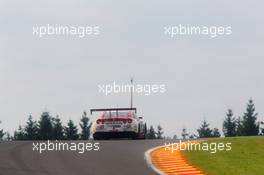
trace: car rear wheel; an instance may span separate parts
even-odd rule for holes
[[[132,139],[134,140],[138,139],[138,134],[136,133],[132,133],[131,136]]]

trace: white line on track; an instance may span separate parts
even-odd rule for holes
[[[160,148],[165,147],[163,146],[157,146],[159,147],[155,147],[150,149],[146,151],[144,157],[145,155],[145,159],[149,167],[153,169],[157,174],[162,175],[166,175],[166,174],[162,172],[153,165],[152,160],[150,155],[152,151],[153,151]]]

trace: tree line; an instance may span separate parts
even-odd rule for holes
[[[92,124],[89,117],[87,117],[87,113],[84,111],[79,124],[81,130],[79,134],[78,126],[74,124],[74,122],[70,119],[64,127],[59,116],[53,117],[47,112],[43,112],[40,117],[38,121],[33,120],[32,114],[29,116],[25,125],[19,125],[17,129],[11,137],[9,133],[5,133],[4,134],[3,128],[0,132],[0,140],[2,140],[3,136],[6,134],[7,136],[6,140],[78,140],[78,139],[82,140],[86,140],[90,138],[91,132],[91,126]],[[152,125],[148,130],[146,134],[146,139],[163,139],[163,129],[159,124],[157,127],[157,133]]]
[[[78,140],[76,139],[86,140],[90,138],[90,134],[91,124],[90,119],[84,110],[79,125],[81,129],[80,133],[76,124],[70,119],[64,127],[59,116],[53,117],[47,112],[43,112],[39,120],[35,122],[30,114],[27,121],[24,126],[19,125],[18,129],[15,131],[13,136],[10,136],[10,134],[3,131],[3,129],[0,129],[0,141],[6,133],[7,140]],[[246,111],[244,112],[242,116],[235,117],[231,108],[227,110],[225,118],[223,122],[223,126],[222,130],[225,137],[246,136],[251,136],[264,135],[264,122],[259,122],[257,119],[258,113],[255,112],[255,106],[252,99],[250,99],[247,105]],[[181,135],[183,139],[219,137],[221,136],[220,132],[218,128],[210,128],[210,124],[204,119],[200,126],[197,130],[197,134],[189,134],[186,128],[183,128]],[[161,139],[166,138],[162,135],[164,134],[163,129],[159,124],[156,129],[156,131],[152,125],[147,129],[146,138],[149,139]],[[175,134],[172,139],[176,139],[177,137]]]
[[[244,113],[242,117],[235,117],[232,109],[228,109],[227,114],[226,112],[226,117],[223,123],[223,132],[225,136],[226,137],[245,136],[251,136],[264,135],[264,128],[261,128],[261,125],[264,123],[257,120],[258,113],[255,112],[255,106],[252,99],[250,99],[247,105],[246,111]]]
[[[79,133],[78,126],[74,124],[73,120],[69,120],[65,126],[63,126],[62,122],[58,115],[56,117],[52,117],[49,113],[50,112],[43,112],[41,115],[40,119],[37,121],[33,120],[33,119],[32,115],[29,115],[28,119],[25,125],[24,126],[20,125],[19,126],[17,130],[15,131],[13,136],[7,135],[7,140],[75,140],[79,139],[82,140],[86,140],[90,138],[90,132],[91,124],[90,119],[91,118],[87,117],[87,113],[84,111],[80,120],[79,127],[80,125],[81,130]],[[0,133],[5,134],[1,129]],[[2,136],[0,135],[0,138],[4,137]]]
[[[158,125],[156,129],[158,131],[155,131],[154,127],[151,125],[147,131],[146,135],[146,139],[164,139],[163,133],[164,135],[163,128],[160,126],[162,125]]]
[[[264,122],[259,122],[257,119],[258,113],[255,112],[255,106],[252,99],[251,98],[248,102],[246,110],[243,114],[242,117],[235,117],[232,109],[228,109],[226,113],[226,115],[222,125],[222,130],[225,137],[247,136],[251,136],[264,135],[264,126],[262,127],[260,126],[264,124]],[[216,137],[220,137],[221,135],[218,128],[214,128],[212,129],[210,128],[210,124],[204,119],[201,124],[199,128],[197,130],[198,135],[194,134],[189,135],[187,132],[186,128],[183,128],[181,134],[183,139],[190,138],[205,138]]]

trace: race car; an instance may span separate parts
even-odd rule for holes
[[[146,129],[146,124],[142,121],[142,117],[138,117],[136,114],[136,108],[109,108],[105,109],[91,109],[91,116],[93,112],[102,112],[95,122],[93,122],[92,129],[92,133],[94,140],[106,140],[116,138],[122,138],[141,139],[145,139],[146,133],[147,127]]]

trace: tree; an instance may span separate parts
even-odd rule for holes
[[[13,140],[13,139],[9,132],[6,132],[6,140],[9,141]]]
[[[33,116],[29,115],[27,123],[25,127],[25,139],[28,140],[36,140],[38,135],[38,127],[36,121],[33,121],[32,117]]]
[[[87,115],[86,111],[84,111],[81,119],[80,128],[81,126],[81,131],[80,138],[83,140],[88,140],[90,137],[90,130],[92,123],[89,123],[90,120],[87,116]]]
[[[244,114],[242,123],[243,125],[243,135],[246,136],[251,136],[258,135],[259,133],[259,124],[257,122],[257,113],[255,113],[255,107],[252,99],[250,99],[247,105],[247,108],[245,113]]]
[[[238,117],[237,121],[236,119],[236,136],[243,136],[243,125],[241,117]]]
[[[14,132],[14,140],[25,140],[26,139],[26,135],[24,129],[20,124],[18,130]]]
[[[57,115],[55,119],[54,120],[53,132],[52,136],[53,134],[53,139],[58,140],[63,140],[64,138],[64,133],[62,123],[58,115]]]
[[[223,123],[223,132],[226,138],[227,137],[232,137],[236,136],[236,120],[233,116],[233,111],[230,109],[229,108],[226,114],[226,117]]]
[[[156,133],[153,127],[154,126],[150,126],[150,127],[147,133],[147,139],[156,139]]]
[[[5,134],[3,130],[4,129],[0,130],[0,141],[2,141]]]
[[[66,127],[65,126],[65,131],[66,139],[69,140],[77,140],[79,138],[77,126],[75,126],[72,120],[69,120]]]
[[[161,139],[164,137],[162,136],[164,132],[163,133],[163,129],[160,124],[159,126],[158,124],[157,129],[157,131],[156,136],[157,134],[157,139]]]
[[[147,124],[145,122],[144,127],[144,137],[147,138],[148,129],[147,128]]]
[[[203,120],[203,121],[199,129],[197,129],[198,134],[200,138],[212,137],[212,131],[209,127],[210,124],[205,121],[207,120]]]
[[[184,127],[183,127],[181,135],[182,135],[182,139],[184,140],[187,139],[187,138],[189,134],[187,133],[187,129]]]
[[[192,133],[189,137],[189,139],[193,139],[197,138],[197,135],[193,134]]]
[[[218,128],[214,128],[212,131],[212,137],[221,137],[221,135]]]
[[[39,126],[38,135],[38,139],[43,140],[51,140],[52,138],[53,133],[53,129],[52,118],[48,112],[43,112],[41,116],[39,123],[38,121]]]
[[[261,129],[261,135],[264,135],[264,122],[261,122],[261,126],[262,124],[263,126]]]
[[[0,129],[0,142],[2,140],[5,134],[3,130],[4,129]],[[1,125],[1,120],[0,123]]]

